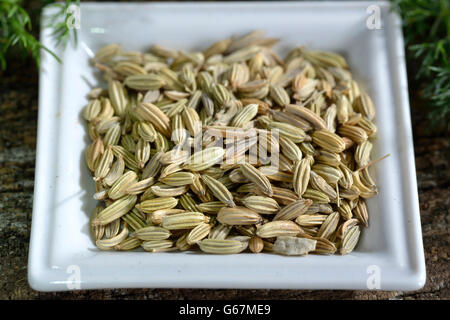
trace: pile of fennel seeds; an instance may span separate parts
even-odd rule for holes
[[[341,55],[332,52],[310,51],[302,47],[294,48],[283,60],[271,50],[279,39],[265,38],[260,30],[245,35],[218,41],[202,52],[186,52],[155,45],[147,52],[124,51],[119,44],[111,44],[99,50],[91,61],[109,83],[107,88],[95,88],[89,94],[89,104],[82,110],[92,142],[86,150],[86,163],[93,176],[96,190],[94,198],[102,202],[92,213],[90,223],[92,237],[100,250],[130,250],[140,247],[149,252],[200,250],[204,252],[222,254],[263,251],[289,255],[350,253],[359,241],[361,227],[368,227],[368,210],[365,200],[377,194],[377,188],[368,170],[373,139],[378,131],[374,123],[375,109],[371,99],[352,77],[347,63]],[[263,151],[269,156],[250,161],[256,146],[257,153]],[[275,154],[277,161],[276,166],[271,161]]]

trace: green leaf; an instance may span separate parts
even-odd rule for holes
[[[417,83],[412,82],[413,87],[416,91],[420,91],[430,107],[428,116],[430,120],[430,125],[434,125],[438,123],[444,122],[448,124],[450,120],[450,65],[449,61],[450,47],[450,2],[446,0],[392,0],[392,8],[399,13],[403,21],[403,32],[404,32],[407,56],[408,68],[411,77],[414,72],[414,78],[417,79]]]
[[[25,9],[21,6],[21,0],[0,0],[0,66],[3,71],[7,66],[6,54],[11,47],[18,47],[23,55],[31,54],[38,66],[40,61],[40,48],[49,53],[60,62],[61,61],[54,52],[42,45],[31,33],[32,27],[32,23],[29,15]],[[55,1],[44,0],[43,2],[54,5],[58,10],[50,18],[51,23],[48,27],[54,29],[52,35],[54,36],[57,46],[61,45],[65,46],[72,33],[75,41],[77,41],[76,30],[71,33],[65,22],[70,15],[67,15],[67,10],[71,4],[79,4],[79,0],[73,1],[67,0],[63,3],[55,3]]]

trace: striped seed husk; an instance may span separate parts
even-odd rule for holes
[[[346,149],[345,148],[345,143],[343,139],[338,135],[332,132],[325,130],[319,130],[321,131],[317,131],[313,132],[312,137],[312,141],[319,146],[324,149],[330,152],[337,153],[339,153]]]
[[[204,213],[213,214],[214,214],[218,213],[221,208],[225,207],[225,204],[221,201],[209,201],[211,202],[206,202],[198,204],[197,206],[198,210]]]
[[[211,230],[208,236],[209,239],[213,239],[222,240],[226,238],[227,238],[233,227],[234,226],[231,226],[219,223],[218,225]]]
[[[202,171],[207,169],[211,167],[220,161],[223,157],[225,153],[224,149],[219,147],[211,147],[206,149],[199,151],[193,154],[186,162],[183,167],[188,170],[195,171]]]
[[[151,212],[153,213],[148,214],[148,219],[146,219],[152,223],[152,224],[156,225],[160,225],[162,222],[164,217],[170,215],[186,212],[185,210],[181,209],[177,209],[173,208],[175,209],[162,209]]]
[[[129,233],[129,231],[126,226],[124,226],[121,232],[113,237],[112,238],[96,240],[96,245],[99,249],[104,250],[111,250],[112,248],[120,243],[128,237]]]
[[[280,220],[291,220],[295,219],[299,216],[307,212],[308,208],[313,204],[313,201],[309,199],[300,199],[290,203],[290,204],[284,207],[277,213],[273,219],[273,221]]]
[[[317,234],[317,236],[322,238],[329,239],[334,232],[336,231],[338,224],[340,216],[339,217],[339,212],[335,212],[331,214],[330,214],[321,226]]]
[[[294,190],[299,197],[303,195],[307,188],[309,183],[310,178],[311,168],[310,162],[308,158],[304,158],[296,163],[295,168],[293,180],[293,186]]]
[[[114,249],[121,251],[127,251],[132,250],[141,246],[142,242],[142,240],[135,238],[127,238],[118,244],[114,246]]]
[[[207,223],[201,223],[191,230],[188,234],[186,240],[187,243],[191,245],[198,243],[198,242],[207,237],[211,230],[211,225]]]
[[[165,216],[162,221],[161,226],[169,230],[173,230],[192,229],[201,223],[208,222],[209,218],[203,214],[199,212],[186,212],[170,215]]]
[[[202,179],[205,183],[211,192],[215,197],[226,205],[230,207],[234,207],[236,206],[233,200],[233,196],[227,188],[219,181],[207,175],[202,175]]]
[[[93,225],[105,225],[119,218],[124,215],[133,208],[138,198],[134,195],[127,195],[115,201],[100,212],[98,213],[96,218],[92,221]]]
[[[240,165],[240,169],[243,174],[247,179],[253,183],[263,192],[268,196],[272,198],[273,194],[272,185],[267,177],[262,174],[259,170],[252,165],[247,163],[244,163]]]
[[[257,228],[256,233],[259,237],[264,238],[269,238],[281,236],[295,236],[301,233],[303,233],[301,227],[293,221],[283,220],[275,221],[266,223]]]
[[[251,225],[259,223],[263,219],[256,211],[243,207],[238,206],[231,208],[225,207],[219,210],[217,216],[217,220],[221,223],[227,225]]]
[[[175,187],[189,185],[193,183],[194,181],[194,174],[190,173],[191,172],[179,171],[181,172],[176,172],[168,175],[161,179],[159,180],[163,183],[167,185]]]
[[[356,225],[352,227],[345,233],[345,234],[340,247],[339,252],[342,256],[343,255],[347,254],[353,251],[357,244],[359,239],[360,233],[360,227]]]
[[[242,204],[246,207],[255,211],[260,214],[275,214],[280,208],[279,204],[273,199],[269,197],[261,196],[248,196],[242,199],[241,200]]]
[[[181,195],[185,193],[189,190],[189,186],[188,185],[176,186],[175,187],[162,184],[157,184],[159,185],[154,185],[150,187],[152,193],[159,197],[176,197]]]
[[[172,240],[171,240],[165,239],[167,240],[156,240],[144,241],[141,243],[141,247],[146,251],[153,252],[160,252],[160,251],[156,249],[164,249],[171,248],[173,245],[174,244]]]
[[[157,210],[166,209],[171,209],[175,207],[178,203],[179,200],[173,197],[157,197],[159,198],[155,198],[143,201],[135,206],[141,211],[145,213],[151,213]]]
[[[198,243],[200,248],[203,252],[215,254],[234,254],[239,253],[246,249],[247,245],[241,241],[225,239],[221,240],[217,239],[204,239]]]
[[[197,205],[197,204],[193,198],[188,194],[184,194],[180,196],[180,205],[187,211],[191,211],[195,212],[199,211]]]
[[[368,227],[368,222],[369,218],[367,205],[364,199],[360,199],[355,206],[352,211],[356,219],[358,219],[361,224],[366,227]]]
[[[138,177],[136,173],[133,171],[128,171],[125,173],[114,182],[108,192],[108,194],[109,198],[114,199],[112,200],[118,199],[127,194],[127,189],[132,185],[138,181]]]
[[[145,241],[156,240],[163,240],[167,239],[171,236],[171,232],[168,230],[164,228],[156,226],[149,226],[137,230],[134,232],[134,236],[141,240]]]

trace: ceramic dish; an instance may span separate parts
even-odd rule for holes
[[[389,12],[389,2],[357,2],[167,3],[82,3],[78,47],[70,45],[64,50],[55,49],[49,30],[42,28],[41,39],[44,45],[54,49],[64,62],[60,64],[47,54],[43,54],[40,77],[38,137],[34,205],[28,269],[28,279],[32,288],[42,291],[81,289],[146,287],[199,288],[375,289],[392,290],[413,290],[421,288],[425,281],[425,267],[419,211],[402,33],[399,18]],[[88,143],[85,123],[80,112],[87,102],[86,95],[98,82],[88,61],[90,53],[109,43],[121,43],[127,50],[143,50],[155,43],[178,49],[202,49],[214,41],[236,34],[242,34],[256,29],[266,30],[267,36],[281,38],[275,50],[281,55],[293,46],[305,45],[309,48],[339,52],[346,57],[356,78],[373,98],[377,111],[378,138],[374,143],[373,159],[389,153],[389,157],[372,168],[380,193],[369,201],[370,227],[363,230],[361,240],[355,251],[348,255],[292,257],[269,254],[210,255],[191,252],[179,252],[152,254],[144,252],[102,252],[97,249],[90,238],[88,228],[88,215],[97,203],[93,200],[94,184],[84,161],[84,150]],[[43,24],[52,10],[45,8]]]

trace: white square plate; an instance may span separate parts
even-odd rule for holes
[[[56,51],[65,63],[59,64],[47,54],[43,54],[40,77],[38,139],[33,217],[29,258],[28,279],[32,288],[43,291],[76,289],[78,280],[81,289],[150,287],[199,288],[238,288],[351,289],[416,290],[425,283],[425,268],[418,202],[402,33],[399,17],[389,13],[389,2],[253,2],[246,3],[82,3],[78,47],[69,46],[64,50],[55,49],[48,29],[42,29],[41,40],[44,45]],[[178,49],[200,49],[217,40],[235,34],[242,34],[256,29],[265,30],[268,36],[282,38],[276,49],[281,55],[295,46],[304,45],[310,48],[340,52],[346,57],[356,78],[373,98],[377,111],[378,138],[374,143],[374,158],[390,153],[389,157],[372,169],[380,191],[378,196],[369,201],[370,227],[363,231],[361,242],[353,253],[345,256],[325,256],[289,257],[267,254],[245,254],[222,256],[191,253],[100,252],[92,243],[88,230],[88,215],[97,203],[91,198],[94,191],[93,182],[84,162],[84,150],[88,143],[86,127],[80,113],[87,102],[86,97],[91,85],[98,84],[89,62],[88,47],[92,52],[109,43],[120,43],[128,50],[143,50],[155,43]],[[367,20],[380,9],[381,29],[369,29]],[[53,11],[46,7],[44,17]]]

